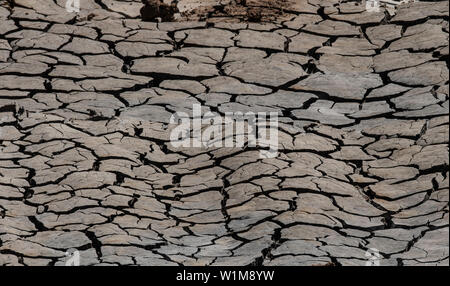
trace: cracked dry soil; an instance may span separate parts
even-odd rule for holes
[[[141,0],[83,0],[80,14],[67,13],[62,0],[15,0],[15,6],[3,0],[0,6],[0,265],[64,265],[68,248],[80,250],[81,265],[365,265],[367,248],[377,248],[382,256],[381,265],[449,265],[449,87],[448,1],[431,1],[402,5],[394,16],[382,12],[370,14],[354,2],[331,0],[293,0],[283,17],[262,23],[248,23],[243,12],[232,21],[219,1],[177,1],[181,16],[189,9],[207,9],[208,17],[193,13],[190,17],[209,21],[143,22],[140,18]],[[200,103],[207,109],[223,114],[228,111],[270,111],[279,113],[279,157],[260,160],[257,148],[173,148],[169,141],[169,117],[176,111],[190,112],[193,103]],[[247,7],[257,1],[246,0]]]

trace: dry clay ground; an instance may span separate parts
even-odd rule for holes
[[[360,4],[335,0],[298,0],[290,6],[285,19],[262,23],[232,23],[213,16],[210,22],[150,23],[139,20],[140,1],[82,0],[80,14],[65,12],[65,0],[18,0],[10,8],[4,0],[0,9],[0,265],[64,265],[67,251],[78,250],[83,265],[365,265],[367,248],[379,249],[382,265],[449,265],[449,136],[448,1],[423,2],[402,6],[393,18],[384,13],[367,13]],[[191,111],[193,103],[201,103],[204,109],[222,113],[229,111],[273,111],[279,114],[279,157],[261,160],[258,148],[175,148],[170,144],[168,121],[174,111]]]

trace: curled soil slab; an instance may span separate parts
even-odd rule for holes
[[[231,0],[210,0],[206,1],[194,0],[165,1],[161,0],[142,0],[144,6],[140,12],[144,21],[171,21],[175,20],[180,21],[198,21],[221,22],[241,22],[245,21],[252,22],[269,22],[283,19],[287,19],[292,15],[287,12],[293,3],[289,0]]]
[[[289,15],[283,11],[291,5],[290,1],[284,0],[241,0],[219,1],[204,1],[211,3],[207,4],[200,4],[201,1],[193,0],[185,0],[183,1],[179,1],[179,6],[181,9],[181,18],[185,20],[204,20],[223,21],[234,22],[245,21],[256,22],[265,21],[267,22],[282,18],[286,18]]]
[[[173,21],[175,15],[178,11],[177,4],[174,2],[168,4],[163,1],[159,0],[142,0],[144,6],[140,9],[142,19],[145,21],[155,21],[159,19],[162,21]]]

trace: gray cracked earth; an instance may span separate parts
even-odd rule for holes
[[[270,23],[231,23],[227,21],[158,23],[142,22],[139,15],[140,1],[83,0],[80,14],[67,13],[62,0],[16,0],[12,8],[3,0],[0,9],[0,265],[65,265],[67,249],[78,249],[82,265],[362,265],[367,262],[366,249],[377,248],[382,256],[381,265],[449,265],[449,87],[448,1],[423,2],[401,6],[395,15],[365,12],[363,6],[336,0],[298,0],[288,9],[289,19]],[[271,111],[279,113],[279,157],[260,160],[257,148],[173,148],[169,141],[168,121],[172,112],[192,110],[192,103],[201,103],[205,109],[223,113],[227,111]]]

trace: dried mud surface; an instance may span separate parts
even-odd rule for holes
[[[271,22],[257,23],[221,21],[220,8],[209,21],[143,22],[140,17],[141,1],[83,0],[80,14],[66,12],[64,0],[16,0],[12,7],[2,0],[0,8],[0,265],[64,265],[68,249],[78,249],[83,265],[366,265],[366,249],[375,248],[380,251],[382,265],[449,265],[449,87],[448,1],[421,2],[402,6],[393,18],[384,12],[370,14],[353,2],[326,0],[299,0],[288,8],[289,17]],[[190,112],[194,103],[200,103],[206,109],[223,114],[229,111],[269,111],[279,113],[279,157],[261,160],[258,148],[173,148],[169,139],[169,118],[176,111]]]

